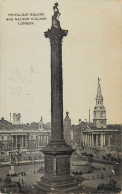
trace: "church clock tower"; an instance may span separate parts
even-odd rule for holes
[[[96,106],[94,108],[94,112],[93,110],[94,117],[93,122],[96,126],[98,128],[106,128],[106,119],[107,121],[106,116],[106,110],[103,104],[103,98],[101,93],[101,89],[100,80],[98,77],[98,85],[97,89],[96,102]]]

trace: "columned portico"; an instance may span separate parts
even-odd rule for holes
[[[83,144],[84,146],[95,147],[99,147],[103,148],[106,147],[110,147],[111,145],[111,134],[110,136],[111,131],[110,130],[102,129],[104,130],[98,129],[94,130],[89,128],[90,127],[86,127],[83,132]],[[115,133],[115,130],[112,131]]]

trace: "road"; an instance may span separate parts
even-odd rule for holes
[[[90,187],[96,189],[97,187],[100,183],[104,183],[107,184],[113,177],[117,182],[118,186],[120,187],[122,181],[120,176],[116,176],[112,175],[112,165],[97,163],[93,162],[92,165],[93,166],[96,168],[92,173],[88,173],[88,165],[89,165],[88,161],[84,161],[77,155],[73,155],[72,158],[71,163],[71,167],[73,171],[75,171],[80,172],[79,171],[83,172],[83,176],[79,175],[77,176],[80,181],[81,177],[83,177],[86,179],[82,182],[82,186],[86,187]],[[31,165],[15,166],[15,169],[16,173],[20,173],[17,177],[11,177],[11,180],[14,181],[19,181],[19,178],[21,183],[22,179],[23,179],[24,183],[25,186],[32,185],[36,184],[37,181],[40,181],[40,178],[43,176],[44,172],[43,170],[41,173],[36,172],[42,167],[40,166],[45,166],[41,164],[33,164]],[[0,169],[0,177],[2,174],[2,178],[4,179],[8,173],[9,169],[9,167],[3,167],[1,168]],[[24,171],[26,172],[26,176],[22,176],[21,173],[19,172],[23,172]],[[5,182],[2,182],[1,185]],[[102,174],[102,179],[101,177]]]

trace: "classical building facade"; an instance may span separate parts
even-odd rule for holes
[[[39,123],[26,124],[27,125],[22,124],[16,125],[18,124],[13,125],[12,123],[5,121],[2,117],[2,120],[0,120],[0,151],[4,150],[8,151],[15,150],[19,148],[22,149],[26,149],[30,150],[40,148],[38,149],[45,147],[43,146],[47,145],[50,140],[51,136],[51,130],[46,128],[47,129],[45,129],[41,116],[41,121],[40,119]],[[5,124],[2,124],[3,123]]]
[[[117,139],[117,137],[119,133],[118,129],[106,129],[108,130],[102,129],[103,130],[99,129],[94,129],[96,130],[89,128],[91,127],[87,126],[86,127],[83,132],[83,144],[84,146],[95,147],[99,147],[103,148],[106,147],[111,148],[109,147],[114,146],[116,146],[114,147],[119,146],[117,140],[115,143],[114,141],[114,145],[113,144],[113,137],[114,135]]]

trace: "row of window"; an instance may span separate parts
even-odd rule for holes
[[[3,135],[1,139],[4,140],[5,140],[5,137]],[[7,136],[7,139],[9,139],[9,136]]]
[[[97,101],[98,104],[102,104],[102,101]]]
[[[5,140],[5,137],[3,135],[1,139],[4,140]],[[30,139],[33,139],[33,136],[31,136]],[[36,139],[38,139],[38,136],[36,136]],[[6,138],[9,139],[9,136]]]
[[[33,139],[33,136],[31,136],[30,139]],[[38,136],[36,136],[36,141],[38,138]],[[46,135],[47,137],[49,136],[47,135]]]
[[[98,108],[103,109],[104,109],[104,106],[101,106]],[[94,108],[95,109],[97,109],[96,105]]]
[[[29,138],[33,139],[33,136],[32,136]],[[38,136],[36,136],[36,139],[38,139]]]
[[[101,120],[100,123],[102,124],[106,124],[106,121],[105,120]],[[96,121],[94,121],[94,124],[96,124]]]

